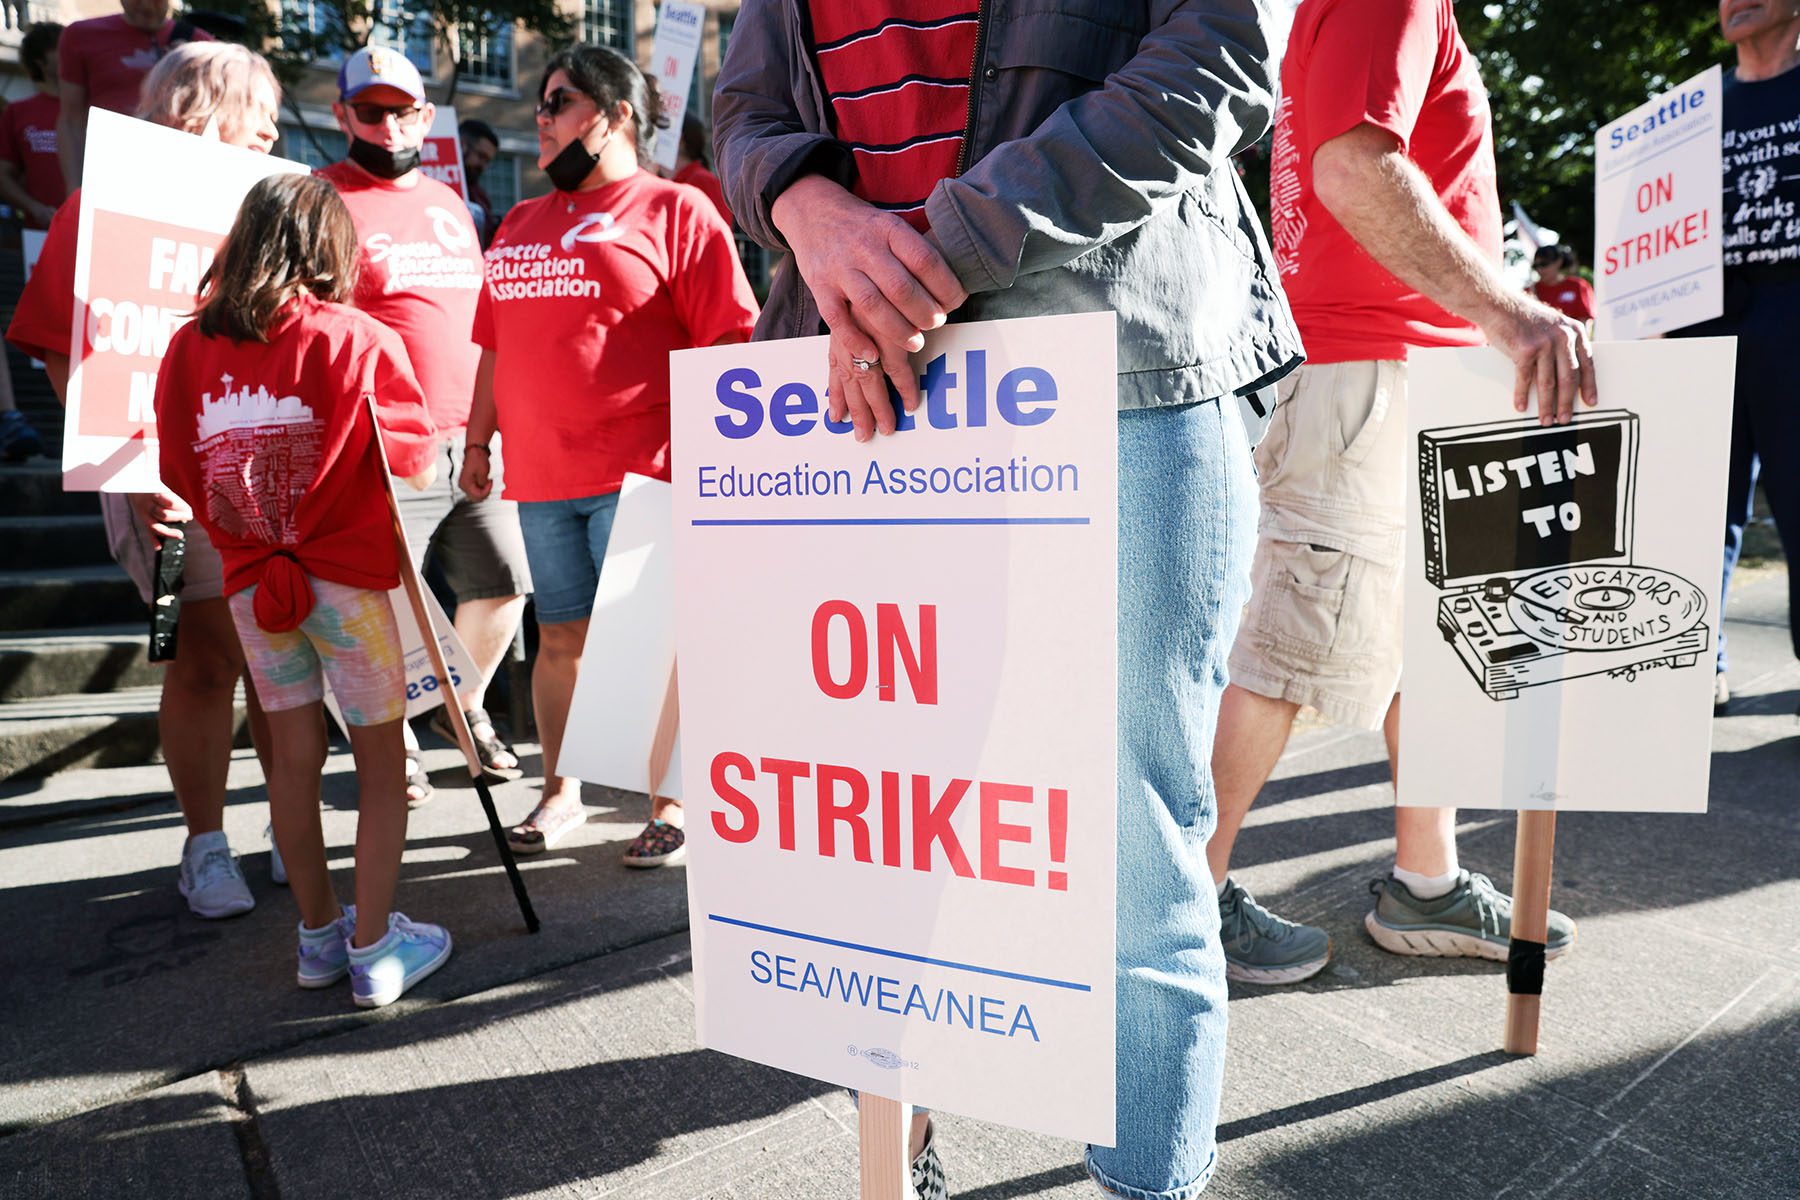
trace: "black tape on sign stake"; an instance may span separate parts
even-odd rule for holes
[[[1507,967],[1508,993],[1515,995],[1541,995],[1546,961],[1546,947],[1544,943],[1514,938],[1510,939]]]

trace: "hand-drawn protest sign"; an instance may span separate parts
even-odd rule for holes
[[[420,169],[424,174],[445,184],[457,192],[467,202],[469,195],[456,114],[451,106],[437,106],[431,127],[420,149]]]
[[[678,640],[697,1009],[702,1044],[870,1093],[1103,1144],[1114,1143],[1117,502],[1115,336],[1111,313],[957,325],[930,334],[917,365],[925,402],[896,435],[859,444],[826,412],[826,338],[683,351],[671,356]]]
[[[66,490],[146,492],[159,488],[153,401],[157,371],[171,335],[188,319],[202,275],[235,218],[243,196],[255,182],[272,174],[307,171],[306,167],[97,109],[90,112],[80,201],[71,346],[75,348],[67,392],[63,461]]]
[[[1723,304],[1721,197],[1721,70],[1715,66],[1602,128],[1596,138],[1596,256],[1597,330],[1601,340],[1632,339],[1683,327],[1720,315]]]
[[[1490,349],[1415,351],[1409,365],[1409,406],[1420,471],[1409,481],[1410,545],[1420,558],[1406,573],[1400,804],[1495,808],[1696,812],[1705,810],[1735,339],[1722,338],[1598,344],[1594,355],[1602,405],[1561,426],[1540,426],[1534,418],[1494,420],[1509,410],[1513,373],[1505,358]]]
[[[693,84],[706,14],[704,5],[681,0],[666,0],[660,7],[651,58],[652,71],[658,83],[661,113],[667,123],[658,131],[653,158],[659,166],[672,171],[676,166],[684,116]]]
[[[649,779],[648,765],[675,659],[674,582],[672,496],[669,484],[643,476],[627,475],[616,510],[588,630],[564,740],[555,768],[559,774],[632,791],[656,790],[661,796],[683,799],[679,746],[662,780]]]

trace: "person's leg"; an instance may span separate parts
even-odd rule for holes
[[[1395,866],[1398,877],[1413,884],[1416,895],[1441,895],[1453,886],[1459,869],[1455,841],[1456,810],[1452,808],[1395,807],[1396,845]],[[1383,726],[1392,779],[1397,789],[1399,769],[1400,696],[1396,695],[1390,705]],[[1434,881],[1420,888],[1417,882]]]
[[[1118,1144],[1087,1149],[1088,1168],[1100,1186],[1135,1195],[1190,1195],[1204,1185],[1216,1165],[1215,1138],[1227,1022],[1225,965],[1218,941],[1219,909],[1205,851],[1217,815],[1209,762],[1228,655],[1249,585],[1247,571],[1253,546],[1255,493],[1243,428],[1235,410],[1212,404],[1123,412],[1119,415],[1119,710],[1117,977]]]
[[[401,720],[396,719],[375,725],[348,724],[347,731],[357,772],[359,805],[356,838],[355,898],[358,920],[354,946],[370,946],[385,935],[394,900],[405,841],[408,813],[403,778],[404,743],[400,732]]]
[[[587,618],[540,624],[538,658],[532,673],[532,691],[545,767],[542,808],[568,809],[580,807],[580,780],[557,773],[555,766],[563,741],[588,625]]]
[[[342,914],[330,879],[320,817],[320,782],[327,751],[322,703],[313,701],[299,707],[267,713],[271,738],[268,784],[270,812],[276,844],[288,873],[288,881],[304,926],[322,930]]]
[[[1751,417],[1745,405],[1743,384],[1741,380],[1734,399],[1728,465],[1720,604],[1722,610],[1727,600],[1731,578],[1741,553],[1744,531],[1752,516],[1753,501],[1759,470]],[[1716,638],[1716,674],[1723,675],[1728,669],[1726,634],[1721,619]],[[1727,692],[1719,697],[1721,706],[1730,698]]]
[[[1800,406],[1794,403],[1792,344],[1795,329],[1800,326],[1800,281],[1759,287],[1744,328],[1739,332],[1737,389],[1739,418],[1748,418],[1752,448],[1761,463],[1761,483],[1788,563],[1789,630],[1794,652],[1800,658]]]
[[[159,729],[167,770],[190,837],[220,831],[233,735],[235,688],[244,668],[242,653],[225,599],[183,602],[176,659],[165,669],[159,713]]]
[[[469,652],[480,677],[470,682],[461,695],[465,708],[480,708],[487,687],[512,644],[525,608],[525,596],[521,594],[459,600],[453,623],[459,637]]]
[[[1223,693],[1211,765],[1218,802],[1218,824],[1207,846],[1208,865],[1216,882],[1228,876],[1230,856],[1239,829],[1285,748],[1299,705],[1289,701],[1267,697],[1232,684]]]

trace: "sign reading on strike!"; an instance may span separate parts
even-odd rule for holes
[[[420,149],[420,169],[424,174],[445,184],[457,192],[466,202],[469,198],[466,175],[458,129],[458,120],[454,109],[448,106],[438,106],[430,130]]]
[[[80,204],[71,335],[72,358],[65,417],[64,484],[69,491],[150,491],[158,488],[153,400],[157,373],[171,336],[191,314],[202,275],[235,218],[243,196],[256,181],[271,174],[306,171],[306,167],[97,109],[90,112]]]
[[[657,134],[653,160],[667,171],[676,167],[683,121],[695,72],[706,13],[704,5],[680,0],[666,0],[660,7],[651,60],[659,91],[661,112],[667,123]]]
[[[1721,151],[1721,70],[1715,66],[1602,128],[1596,138],[1596,263],[1597,334],[1601,340],[1627,340],[1676,329],[1718,316],[1723,306]]]
[[[671,357],[679,690],[699,1036],[706,1046],[879,1095],[1110,1146],[1115,1138],[1116,485],[1115,332],[1111,313],[947,326],[913,360],[925,401],[895,435],[860,444],[826,411],[826,338],[683,351]]]

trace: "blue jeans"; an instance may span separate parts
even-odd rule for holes
[[[1205,403],[1183,407],[1124,411],[1119,414],[1117,1147],[1087,1149],[1087,1169],[1101,1187],[1134,1200],[1187,1200],[1203,1191],[1217,1163],[1215,1135],[1226,1044],[1227,994],[1216,894],[1204,852],[1217,820],[1210,760],[1228,656],[1249,591],[1258,498],[1246,436],[1235,405]]]
[[[615,493],[566,500],[518,502],[519,520],[532,582],[537,621],[543,625],[583,620],[590,616],[619,498]]]

